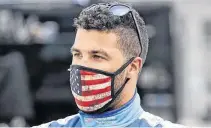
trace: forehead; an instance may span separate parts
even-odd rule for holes
[[[75,40],[74,47],[81,48],[95,48],[111,50],[118,50],[117,48],[117,44],[118,38],[116,34],[112,32],[99,31],[95,30],[87,30],[80,28],[77,31]]]

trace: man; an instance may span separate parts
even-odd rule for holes
[[[139,95],[136,90],[136,86],[139,74],[145,61],[148,49],[148,38],[144,21],[134,9],[126,5],[118,3],[105,3],[101,4],[93,5],[83,10],[73,24],[76,26],[77,30],[75,42],[71,50],[73,57],[72,64],[69,69],[70,73],[70,86],[77,105],[80,110],[78,114],[44,124],[40,125],[42,127],[176,127],[180,126],[164,120],[145,111],[141,108]]]

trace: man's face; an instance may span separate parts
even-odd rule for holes
[[[75,42],[71,50],[73,56],[72,65],[78,65],[83,66],[94,69],[97,69],[112,73],[116,71],[125,64],[128,60],[124,59],[127,58],[124,56],[119,48],[118,40],[118,36],[115,33],[111,32],[104,32],[95,30],[91,30],[79,29],[78,30],[76,34]],[[136,58],[119,74],[115,77],[114,82],[114,90],[113,90],[115,94],[122,86],[125,82],[127,77],[128,78],[129,78],[128,84],[130,84],[130,86],[125,86],[126,90],[125,88],[121,93],[109,107],[110,108],[112,109],[116,107],[120,106],[128,101],[134,95],[135,87],[137,81],[137,77],[141,63],[141,59],[140,58]]]
[[[72,62],[73,65],[78,65],[85,66],[91,68],[98,69],[109,72],[114,72],[120,68],[124,63],[125,65],[125,59],[122,53],[119,48],[118,50],[117,43],[118,37],[113,33],[99,32],[101,31],[93,30],[89,30],[89,31],[82,29],[78,29],[75,40],[75,42],[72,48],[73,59]],[[126,70],[125,70],[115,77],[114,86],[114,93],[116,93],[120,88],[126,79]],[[115,101],[110,107],[112,107],[116,104],[120,102],[121,97],[117,97]]]
[[[111,33],[101,32],[96,30],[92,30],[78,29],[77,33],[76,34],[75,42],[71,50],[73,55],[72,65],[78,65],[85,66],[91,68],[98,69],[109,72],[114,72],[122,66],[125,62],[123,55],[120,50],[117,46],[117,42],[118,38],[115,34],[110,32]]]

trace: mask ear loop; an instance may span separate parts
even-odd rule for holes
[[[115,100],[117,97],[122,91],[127,83],[130,79],[131,78],[127,78],[123,84],[122,85],[120,89],[113,95],[113,99],[111,100]]]
[[[101,110],[97,112],[102,112],[106,110],[106,109],[118,96],[122,91],[126,85],[127,83],[130,79],[131,78],[127,78],[124,83],[123,83],[121,87],[116,93],[112,91],[114,91],[114,86],[112,86],[112,90],[111,95],[112,93],[112,99],[109,104],[108,104]],[[115,76],[114,78],[114,76],[118,75],[119,74],[135,59],[135,57],[134,57],[132,58],[126,63],[116,71],[112,77],[113,77],[112,79],[112,85],[114,85]]]
[[[130,79],[131,78],[127,78],[125,81],[116,93],[114,92],[113,91],[114,91],[114,87],[112,87],[112,103],[118,96],[122,91],[127,83]],[[135,59],[135,57],[132,57],[130,60],[121,67],[114,73],[115,75],[114,76],[118,75],[119,74]],[[114,83],[115,77],[112,82]]]
[[[114,71],[114,76],[118,75],[119,74],[132,62],[135,58],[136,57],[132,57],[128,62],[123,65],[115,72]]]

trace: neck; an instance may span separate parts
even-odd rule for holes
[[[108,110],[105,111],[109,111],[117,109],[123,106],[127,103],[133,98],[135,93],[136,93],[136,90],[134,89],[131,88],[133,87],[126,85],[125,87],[120,94],[116,99],[110,106]],[[128,82],[129,85],[133,85],[131,84]]]
[[[141,114],[143,111],[140,105],[140,98],[138,94],[136,92],[133,97],[125,104],[119,108],[114,110],[109,111],[99,114],[88,114],[81,112],[80,113],[81,120],[82,126],[89,127],[94,127],[98,126],[99,127],[103,127],[118,126],[123,127],[127,126],[132,123],[137,119],[138,119]]]

